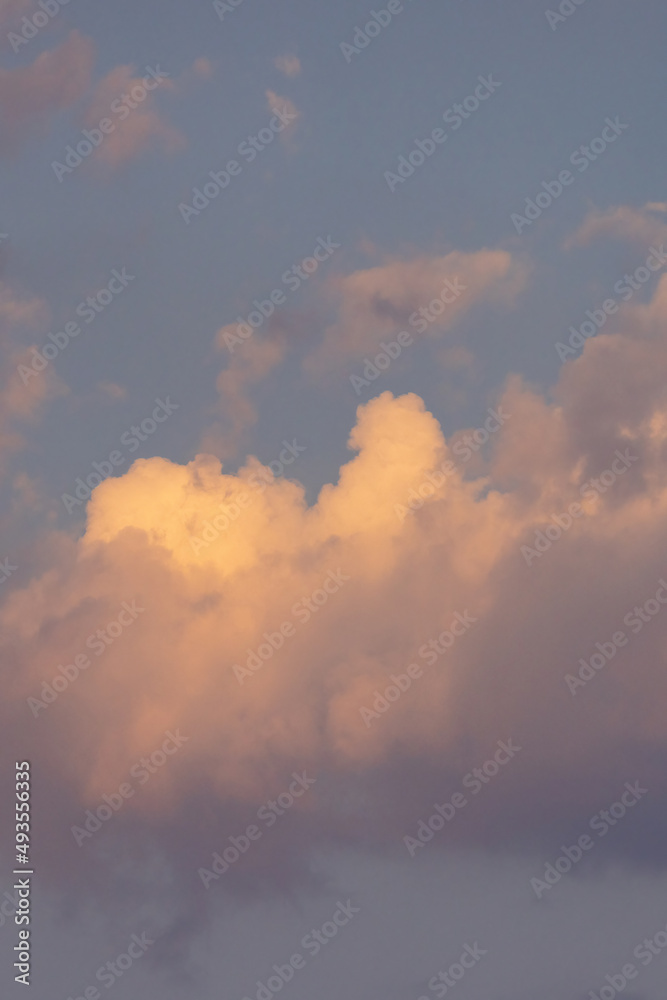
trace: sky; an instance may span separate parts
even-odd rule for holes
[[[411,0],[270,3],[266,0],[118,1],[0,0],[0,588],[2,849],[0,919],[3,995],[48,1000],[307,1000],[420,1000],[453,995],[468,1000],[661,1000],[667,964],[665,667],[667,611],[667,202],[663,119],[665,6],[659,2]]]

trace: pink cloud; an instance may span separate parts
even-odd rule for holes
[[[597,239],[609,237],[648,246],[654,241],[667,239],[667,203],[649,203],[641,208],[634,208],[630,206],[614,206],[604,211],[595,210],[590,213],[579,228],[564,242],[565,250],[577,246],[585,246]]]
[[[26,11],[32,6],[31,0],[0,0],[0,26],[3,26],[7,23],[11,22]]]
[[[45,372],[42,378],[31,379],[24,385],[17,372],[18,366],[26,361],[25,349],[18,344],[17,331],[42,325],[47,321],[49,313],[45,302],[34,297],[26,298],[19,295],[8,283],[0,282],[0,354],[2,358],[2,373],[0,377],[0,472],[4,472],[5,461],[8,455],[20,449],[25,442],[20,429],[20,424],[35,422],[44,406],[50,400],[67,392],[66,386],[52,370]]]
[[[43,128],[53,116],[77,103],[85,93],[90,83],[94,58],[94,47],[92,41],[73,30],[65,42],[56,49],[43,53],[29,66],[11,70],[0,68],[0,106],[4,120],[3,151],[14,151],[20,142],[32,132]]]
[[[281,96],[270,90],[266,91],[267,104],[268,110],[274,112],[279,111],[288,118],[283,129],[280,133],[280,138],[283,143],[289,144],[293,137],[302,113],[289,98]]]
[[[301,64],[299,58],[293,54],[286,54],[275,58],[275,65],[285,76],[292,78],[298,76],[301,71]]]
[[[91,159],[111,170],[115,169],[134,159],[157,144],[169,153],[184,148],[186,138],[166,121],[156,106],[159,92],[175,93],[177,84],[167,77],[157,79],[153,77],[136,75],[135,70],[129,64],[116,67],[97,84],[85,113],[84,121],[87,128],[99,128],[100,122],[106,118],[113,123],[113,131],[106,135]]]
[[[244,434],[257,421],[257,411],[249,395],[251,387],[262,381],[284,358],[286,350],[284,337],[272,335],[270,339],[253,337],[234,352],[227,367],[221,371],[216,382],[216,388],[219,395],[217,409],[223,421],[210,428],[204,436],[202,443],[202,450],[212,452],[222,458],[228,458],[235,455]],[[220,350],[225,348],[224,333],[230,333],[237,338],[237,324],[231,324],[218,331],[216,343]]]
[[[343,363],[348,359],[362,357],[378,345],[381,338],[397,334],[403,328],[418,335],[433,337],[448,329],[478,301],[493,299],[510,302],[523,288],[527,272],[525,265],[514,259],[508,252],[499,250],[481,250],[474,253],[453,252],[441,257],[421,257],[410,260],[387,259],[381,265],[357,271],[329,282],[331,295],[339,317],[325,332],[323,343],[306,362],[309,370],[318,372]],[[418,310],[428,310],[433,302],[435,311],[425,318]]]

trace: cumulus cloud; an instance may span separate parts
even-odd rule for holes
[[[449,441],[418,396],[384,393],[360,408],[348,442],[353,455],[310,507],[297,480],[266,477],[253,456],[232,476],[213,455],[201,454],[185,466],[160,458],[137,461],[125,475],[106,480],[92,492],[84,537],[52,547],[43,574],[9,596],[0,610],[9,692],[1,711],[4,730],[19,755],[29,750],[48,786],[53,835],[43,857],[42,876],[99,886],[102,855],[110,877],[140,865],[141,847],[127,857],[128,829],[173,879],[177,898],[202,900],[195,873],[230,834],[243,830],[263,801],[282,791],[293,769],[305,769],[318,779],[285,825],[225,878],[227,890],[279,884],[307,875],[309,850],[334,843],[398,853],[420,819],[461,787],[461,776],[490,757],[499,740],[513,739],[523,751],[447,831],[438,845],[543,851],[585,831],[590,814],[616,800],[624,782],[639,780],[650,793],[619,836],[608,836],[609,852],[664,865],[665,722],[665,632],[661,619],[632,632],[622,618],[654,595],[664,574],[667,539],[667,276],[649,305],[627,306],[611,331],[588,341],[579,359],[565,364],[548,399],[514,376],[494,404],[504,424],[488,441],[463,430]],[[174,726],[191,738],[181,753],[83,848],[76,847],[69,829],[126,779],[131,765],[158,746]],[[98,630],[116,618],[124,601],[144,610],[49,707],[27,707]],[[630,642],[574,696],[564,679],[621,628]],[[424,672],[403,695],[368,723],[362,713],[413,662]],[[422,650],[452,624],[457,613],[475,622],[430,664]],[[528,564],[521,550],[549,528],[550,544]],[[606,477],[617,453],[632,455],[625,472]],[[563,515],[577,501],[584,511],[568,525]],[[286,621],[294,631],[281,645],[278,634]],[[580,493],[602,475],[593,497]],[[478,463],[465,458],[474,441]]]
[[[338,318],[325,331],[323,342],[307,361],[307,369],[319,373],[352,358],[362,357],[378,345],[381,338],[394,336],[403,328],[416,335],[436,336],[451,328],[474,304],[483,301],[504,301],[509,304],[524,286],[527,273],[526,266],[506,251],[486,249],[471,253],[455,251],[442,256],[422,256],[407,260],[388,258],[377,266],[356,271],[330,281],[330,287]]]
[[[55,49],[41,54],[28,66],[15,69],[0,69],[0,108],[3,118],[3,136],[0,147],[3,152],[13,152],[26,136],[45,127],[51,117],[75,104],[83,97],[90,83],[94,58],[94,47],[92,41],[73,30],[65,42]]]

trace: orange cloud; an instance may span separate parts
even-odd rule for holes
[[[52,794],[54,835],[42,868],[83,878],[84,862],[68,831],[83,812],[117,789],[136,759],[160,746],[166,730],[180,726],[189,737],[186,766],[178,759],[98,835],[107,861],[125,848],[124,830],[143,831],[185,882],[219,844],[221,828],[235,830],[297,766],[323,778],[295,811],[298,834],[273,840],[268,856],[246,858],[247,868],[275,878],[283,857],[307,859],[309,848],[335,842],[383,848],[398,844],[436,795],[444,797],[502,740],[513,739],[524,749],[504,775],[502,796],[489,790],[483,816],[472,807],[448,830],[447,845],[525,848],[546,828],[555,838],[586,814],[592,798],[613,801],[620,781],[641,779],[657,802],[667,785],[661,760],[667,741],[662,705],[666,692],[664,624],[649,624],[635,637],[623,618],[653,595],[664,572],[667,527],[667,276],[650,304],[625,308],[612,331],[586,342],[581,357],[564,365],[549,399],[512,377],[495,407],[507,419],[491,439],[460,432],[448,441],[418,396],[384,393],[360,408],[348,442],[353,455],[310,506],[299,482],[277,477],[260,490],[252,486],[262,466],[252,456],[234,476],[224,472],[217,457],[202,454],[184,466],[159,458],[137,461],[125,475],[105,480],[92,494],[84,538],[50,548],[43,574],[10,595],[0,609],[3,657],[10,666],[2,724],[19,756],[29,747]],[[624,626],[632,642],[595,682],[574,698],[564,678]],[[145,611],[77,676],[71,665],[98,630],[115,620],[124,601]],[[429,663],[431,644],[461,616],[475,625]],[[422,669],[396,703],[381,701],[394,676],[404,678],[413,662]],[[223,510],[227,520],[204,550],[191,544]],[[529,566],[521,550],[548,530],[549,543]],[[604,479],[618,451],[633,456],[624,471]],[[53,700],[46,686],[69,671],[70,678]],[[585,509],[567,525],[564,513],[578,500]],[[458,444],[476,449],[478,463],[468,463]],[[592,501],[581,496],[593,480],[601,482]],[[367,726],[361,708],[376,712]],[[631,850],[620,838],[611,850]],[[396,513],[412,503],[409,518]]]

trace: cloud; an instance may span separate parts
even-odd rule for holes
[[[292,137],[301,116],[301,113],[294,103],[288,98],[281,96],[270,90],[266,90],[266,94],[268,110],[272,112],[279,111],[292,118],[286,123],[285,127],[280,133],[281,139],[288,142]]]
[[[115,401],[120,399],[124,399],[127,395],[127,390],[116,383],[107,381],[97,383],[96,389],[100,394],[101,396]]]
[[[24,385],[17,371],[19,365],[26,362],[25,348],[20,345],[18,337],[22,330],[42,325],[47,321],[49,313],[46,303],[35,297],[23,297],[9,283],[0,281],[0,356],[2,360],[0,379],[0,475],[5,471],[5,463],[8,456],[23,447],[25,441],[20,429],[21,424],[34,423],[46,402],[69,391],[61,380],[51,368],[38,378],[32,378]]]
[[[567,239],[564,245],[565,249],[587,245],[595,240],[609,237],[647,246],[658,240],[664,241],[667,237],[667,203],[648,203],[639,209],[629,206],[614,206],[604,211],[596,210],[592,211],[572,236]]]
[[[31,6],[31,0],[0,0],[0,27],[14,20]]]
[[[168,152],[176,152],[186,145],[185,137],[165,120],[156,107],[161,92],[175,93],[178,85],[167,77],[158,79],[137,75],[133,66],[121,65],[116,67],[97,84],[85,113],[84,122],[88,128],[97,128],[104,117],[110,119],[114,126],[113,132],[107,134],[90,159],[110,170],[123,166],[157,144]],[[152,90],[143,85],[146,78]]]
[[[32,325],[46,320],[48,313],[47,305],[41,300],[34,297],[28,298],[19,297],[19,295],[9,283],[0,281],[0,320],[3,342],[7,336],[8,331],[16,327]]]
[[[250,387],[260,382],[283,360],[286,352],[285,338],[275,328],[269,340],[263,335],[253,337],[235,349],[228,365],[219,375],[216,382],[216,388],[219,396],[217,408],[223,419],[208,430],[202,442],[203,450],[209,450],[224,459],[235,455],[245,432],[256,423],[258,413],[248,394]],[[216,346],[221,350],[226,349],[224,337],[228,333],[238,340],[237,324],[228,324],[217,333]]]
[[[360,358],[377,347],[382,337],[394,337],[403,327],[414,334],[435,337],[450,329],[476,302],[495,299],[510,303],[523,287],[527,272],[526,267],[506,251],[485,249],[472,253],[455,251],[443,256],[423,256],[407,260],[386,258],[382,264],[331,280],[329,286],[338,319],[326,329],[323,342],[305,363],[312,372],[320,372],[353,358]],[[445,302],[440,298],[444,290]]]
[[[195,75],[196,76],[202,79],[209,79],[214,75],[215,69],[215,64],[209,59],[205,57],[198,57],[193,64],[192,68]]]
[[[588,341],[579,359],[565,364],[548,399],[513,376],[494,405],[506,418],[487,445],[477,439],[477,464],[466,462],[464,429],[448,440],[418,396],[382,394],[360,408],[348,442],[352,455],[310,507],[298,482],[278,477],[257,488],[261,466],[252,455],[234,476],[224,472],[217,457],[201,454],[185,466],[160,458],[137,461],[125,475],[108,479],[92,492],[84,538],[47,546],[43,573],[9,595],[0,611],[9,692],[0,713],[4,732],[19,756],[29,752],[48,792],[44,805],[52,817],[52,838],[43,848],[42,879],[70,880],[72,892],[113,891],[116,877],[130,878],[148,851],[173,886],[173,900],[200,910],[212,898],[197,885],[196,872],[231,834],[243,830],[264,800],[280,792],[293,769],[305,769],[319,781],[280,829],[226,876],[221,895],[306,879],[311,852],[335,844],[405,856],[402,838],[461,786],[462,776],[491,757],[499,740],[513,739],[523,751],[428,849],[479,847],[498,852],[544,852],[584,832],[591,813],[616,801],[625,781],[640,781],[650,792],[619,835],[608,836],[606,851],[633,863],[665,864],[664,768],[667,752],[664,622],[652,620],[633,635],[623,616],[653,596],[667,569],[667,276],[650,304],[624,308],[612,331]],[[80,850],[69,828],[125,780],[132,764],[161,745],[166,730],[179,727],[190,738],[186,749]],[[145,611],[34,719],[27,703],[86,647],[87,637],[116,618],[123,602],[134,602]],[[564,679],[622,628],[630,641],[574,698]],[[424,672],[367,727],[361,714],[414,661]],[[430,665],[420,650],[450,626],[457,612],[477,621]],[[627,471],[584,500],[580,490],[610,467],[618,451],[633,456]],[[552,543],[529,567],[520,551],[548,527]],[[273,360],[264,347],[247,365],[254,374]],[[585,513],[567,526],[564,511],[581,501]],[[240,683],[233,665],[257,667]],[[280,642],[283,623],[291,622],[294,634]],[[333,579],[340,583],[327,597],[323,584]]]
[[[33,511],[38,511],[43,509],[45,505],[45,499],[41,485],[37,480],[31,478],[25,473],[21,472],[16,475],[12,482],[12,488],[14,495],[14,509],[16,513],[20,512],[25,513],[26,510]]]
[[[73,30],[65,42],[57,48],[41,54],[28,66],[10,70],[0,68],[0,109],[4,118],[3,136],[0,148],[3,152],[14,152],[20,143],[31,133],[43,129],[53,116],[77,103],[86,92],[90,83],[94,57],[94,47],[92,41]]]
[[[275,59],[275,66],[288,77],[292,78],[298,76],[301,71],[301,64],[299,59],[296,55],[290,54],[286,54],[280,56]]]

